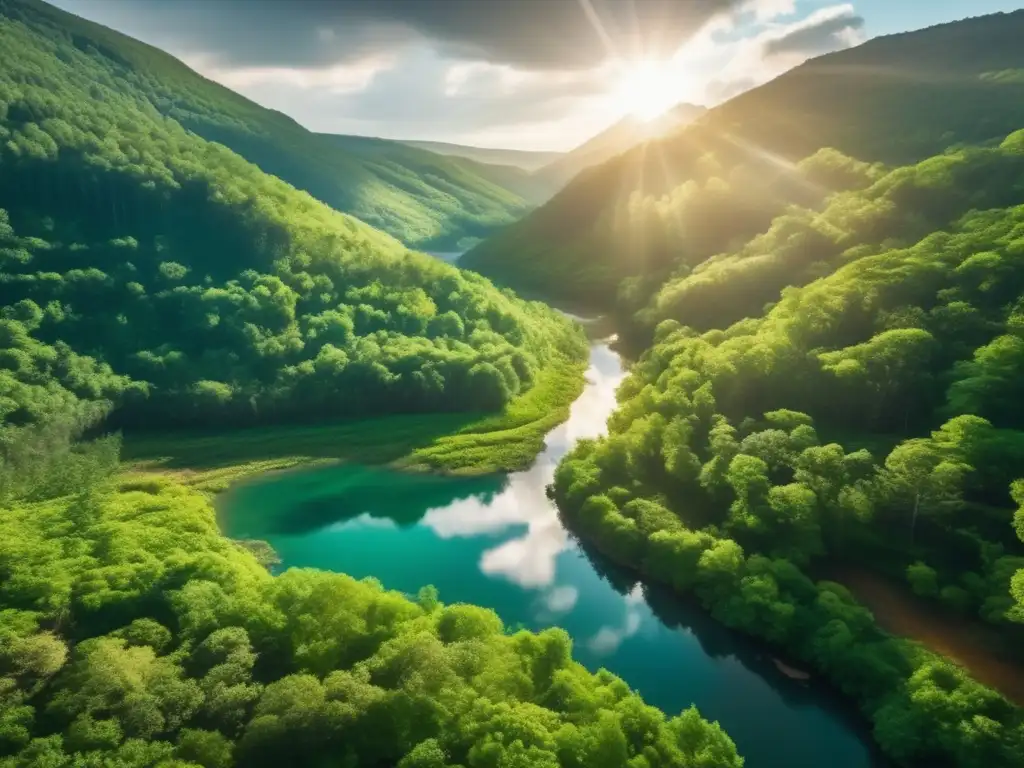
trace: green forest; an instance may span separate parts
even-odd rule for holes
[[[117,90],[129,89],[152,109],[206,140],[223,144],[252,163],[335,208],[391,234],[409,247],[443,251],[481,238],[516,219],[549,196],[552,190],[514,169],[439,155],[396,142],[379,142],[378,151],[368,153],[340,137],[312,133],[281,112],[267,109],[196,73],[166,53],[95,24],[64,13],[38,0],[5,0],[0,5],[0,16],[21,22],[45,37],[58,38],[92,56],[91,66],[103,68],[107,82],[117,82]]]
[[[681,133],[674,146],[650,144],[646,153],[681,151],[687,180],[658,197],[631,187],[589,233],[563,244],[565,260],[526,261],[521,278],[529,284],[531,262],[570,275],[587,253],[593,259],[577,283],[553,282],[589,292],[603,281],[616,289],[606,294],[642,355],[620,390],[608,438],[581,442],[559,467],[553,492],[564,518],[576,534],[613,559],[698,600],[721,622],[763,639],[823,674],[861,706],[883,751],[903,765],[1024,765],[1024,718],[1019,708],[935,652],[885,633],[845,587],[828,579],[831,564],[848,563],[883,574],[948,615],[988,625],[1017,650],[1024,635],[1024,413],[1024,130],[987,136],[1001,122],[1020,128],[1019,100],[1008,96],[979,129],[929,113],[917,138],[882,155],[876,130],[901,112],[864,123],[862,135],[849,130],[799,160],[757,151],[734,136]],[[515,232],[494,240],[494,252],[563,205],[595,206],[603,167],[569,188]],[[962,51],[977,52],[978,31],[1024,24],[1020,14],[916,33],[924,41],[963,42]],[[590,248],[601,231],[634,243],[629,264],[605,265]],[[820,64],[812,63],[749,95],[751,103],[795,87]],[[910,37],[881,40],[837,57],[880,55]],[[992,98],[1014,79],[983,77],[971,98]],[[995,46],[978,65],[1001,66],[1020,49]],[[939,130],[950,147],[921,158]],[[719,119],[740,109],[741,96]]]
[[[171,481],[127,474],[105,481],[103,469],[116,467],[116,444],[94,451],[88,478],[77,495],[8,504],[0,517],[0,671],[0,764],[6,768],[49,766],[224,768],[233,765],[391,765],[409,768],[630,765],[714,768],[743,766],[729,737],[691,710],[670,718],[645,703],[607,671],[592,675],[572,660],[570,638],[561,630],[510,633],[493,612],[470,605],[441,605],[435,590],[425,588],[414,601],[371,582],[309,569],[293,569],[275,578],[265,570],[265,549],[231,541],[220,535],[208,497]]]
[[[318,571],[267,572],[274,559],[264,544],[232,542],[219,534],[209,496],[168,477],[122,472],[116,430],[193,424],[233,426],[416,413],[505,411],[521,419],[521,400],[556,416],[575,395],[585,344],[580,329],[540,303],[527,303],[479,278],[417,253],[263,172],[225,147],[204,140],[155,107],[153,91],[125,77],[124,62],[36,3],[3,3],[0,23],[0,303],[2,308],[0,356],[0,764],[7,766],[117,766],[340,765],[457,766],[625,764],[638,759],[651,766],[742,765],[728,736],[691,710],[670,718],[645,704],[609,673],[593,675],[573,661],[565,632],[509,633],[493,612],[467,605],[444,606],[428,587],[414,601],[372,583]]]
[[[0,81],[0,234],[5,475],[25,478],[59,431],[73,438],[105,416],[107,428],[178,427],[193,424],[235,426],[399,414],[497,410],[534,387],[543,369],[552,375],[576,367],[585,350],[581,332],[548,308],[496,290],[484,279],[404,249],[397,241],[333,210],[258,169],[220,145],[205,141],[154,109],[145,90],[133,89],[88,41],[5,16]]]

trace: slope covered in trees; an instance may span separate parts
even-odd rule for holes
[[[271,576],[272,552],[258,542],[234,543],[219,534],[209,496],[162,477],[120,474],[119,438],[77,439],[108,415],[107,424],[238,423],[416,411],[491,410],[547,389],[551,374],[573,374],[586,349],[580,329],[547,308],[496,290],[486,280],[405,250],[398,242],[290,187],[157,110],[148,95],[74,30],[39,29],[10,13],[0,16],[0,698],[0,767],[221,768],[232,765],[465,766],[743,766],[726,734],[691,710],[671,718],[646,705],[612,674],[591,674],[573,661],[565,632],[509,632],[494,613],[468,605],[443,606],[429,587],[414,602],[373,582],[311,570]],[[552,414],[567,402],[540,402]]]
[[[64,30],[36,21],[34,5],[3,2],[0,25],[0,404],[4,473],[21,478],[42,455],[110,412],[110,426],[230,425],[420,412],[496,410],[533,387],[541,372],[566,372],[586,356],[582,332],[543,305],[527,303],[493,288],[486,280],[403,248],[398,242],[268,175],[223,146],[200,138],[154,107],[150,95],[162,85],[153,79],[145,88],[74,26]]]
[[[553,151],[512,150],[508,149],[479,147],[442,142],[411,140],[404,140],[404,144],[444,155],[466,158],[483,164],[511,166],[526,171],[535,171],[559,159],[565,153]]]
[[[31,497],[0,500],[0,766],[11,768],[101,766],[105,768],[269,766],[396,766],[400,768],[649,766],[653,768],[742,768],[730,738],[691,709],[671,718],[642,702],[622,681],[603,671],[593,675],[571,659],[571,641],[563,630],[509,632],[493,612],[468,605],[441,605],[434,590],[425,587],[414,601],[374,583],[316,570],[293,569],[275,577],[265,570],[267,547],[228,540],[219,533],[208,497],[166,479],[140,475],[103,479],[117,463],[117,445],[110,440],[79,446],[74,458],[55,467],[56,474],[79,474],[74,495],[54,498],[42,487],[27,488]]]
[[[430,194],[428,184],[444,190],[443,184],[451,185],[451,196],[458,197],[457,185],[469,188],[477,187],[479,196],[485,195],[507,206],[514,212],[522,209],[522,201],[511,199],[509,193],[517,195],[532,207],[549,199],[561,184],[538,173],[532,173],[511,164],[487,163],[460,156],[447,156],[419,149],[404,142],[356,136],[320,134],[321,139],[347,153],[365,158],[370,161],[397,168],[419,180],[425,197]],[[438,200],[435,205],[441,210],[444,206],[444,200]],[[470,201],[463,206],[473,207]]]
[[[608,438],[581,443],[558,468],[554,493],[565,518],[578,533],[610,556],[701,600],[719,620],[777,644],[822,672],[862,705],[885,752],[906,764],[1024,765],[1024,713],[938,655],[884,634],[841,585],[810,578],[820,566],[842,560],[883,572],[949,613],[990,623],[1011,640],[1019,664],[1024,610],[1024,547],[1020,542],[1024,432],[1024,130],[1011,134],[994,147],[957,149],[886,173],[830,151],[802,168],[801,179],[829,158],[828,167],[860,179],[861,190],[832,195],[821,210],[792,208],[751,241],[667,283],[640,318],[657,326],[652,343],[620,390]]]
[[[392,151],[372,156],[347,150],[329,138],[311,132],[280,112],[266,109],[201,76],[167,53],[34,0],[5,0],[0,6],[0,16],[21,21],[45,38],[62,40],[86,51],[119,83],[130,84],[134,93],[164,115],[206,139],[222,143],[268,173],[275,175],[331,206],[388,232],[409,246],[430,250],[451,250],[515,220],[540,201],[535,187],[504,187],[508,174],[487,175],[484,168],[398,143],[384,142]]]
[[[997,143],[1024,123],[1024,51],[1018,43],[1024,31],[1024,11],[977,18],[904,34],[878,38],[856,48],[813,59],[765,85],[734,98],[672,136],[645,144],[581,175],[551,201],[466,254],[462,264],[514,286],[611,307],[625,279],[624,311],[636,310],[668,277],[693,268],[719,253],[731,251],[766,229],[791,204],[819,206],[830,193],[867,184],[879,162],[889,167],[916,162],[956,145]],[[806,176],[793,166],[827,147],[869,165],[863,169],[825,161]]]

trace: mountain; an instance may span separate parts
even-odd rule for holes
[[[641,307],[667,278],[694,270],[704,261],[765,231],[774,217],[792,203],[818,205],[832,192],[868,183],[877,174],[874,165],[908,163],[942,152],[952,145],[996,143],[1024,123],[1024,11],[965,20],[908,33],[877,38],[858,47],[816,58],[714,109],[691,125],[583,172],[548,203],[476,247],[460,263],[512,285],[609,307],[618,294],[628,312]],[[835,151],[807,158],[827,148]]]
[[[538,171],[537,175],[551,180],[553,184],[561,187],[584,169],[599,164],[644,142],[663,136],[696,120],[708,110],[704,106],[682,103],[652,119],[646,120],[631,115],[625,117],[573,150],[558,158]]]
[[[527,171],[535,171],[555,161],[565,153],[550,151],[533,151],[475,147],[442,142],[407,140],[403,144],[439,154],[464,158],[485,164],[511,166]]]
[[[99,25],[69,15],[41,3],[7,4],[12,16],[30,12],[36,24],[47,24],[74,38],[80,46],[92,48],[117,66],[114,76],[132,82],[158,111],[208,140],[223,144],[253,163],[341,211],[349,213],[393,235],[410,247],[437,250],[455,249],[462,240],[476,239],[513,221],[534,206],[539,196],[526,199],[521,192],[535,188],[520,184],[517,191],[501,186],[501,174],[479,177],[471,165],[447,162],[441,155],[415,151],[395,142],[384,145],[394,151],[367,156],[347,151],[337,143],[313,133],[280,112],[267,109],[199,75],[172,56]],[[430,174],[419,173],[426,166]]]
[[[835,194],[822,207],[789,206],[763,233],[671,278],[649,310],[658,313],[651,341],[616,392],[617,408],[608,420],[608,435],[576,444],[557,469],[550,496],[581,544],[705,607],[716,620],[783,649],[791,661],[849,696],[872,726],[871,735],[895,765],[1024,766],[1024,700],[1015,674],[1022,660],[1021,625],[1024,621],[1024,201],[1024,128],[992,146],[958,148],[878,174],[863,188]],[[935,618],[933,628],[915,631],[892,616],[918,610]],[[935,637],[934,627],[969,626],[958,649]],[[874,614],[857,601],[871,596],[891,603]],[[974,737],[971,724],[987,718],[984,738]],[[993,658],[1005,659],[1006,668],[991,669]]]
[[[489,198],[497,201],[506,200],[510,207],[509,192],[520,197],[528,205],[533,207],[546,201],[557,189],[557,182],[513,165],[490,163],[453,155],[446,155],[412,146],[405,142],[358,136],[319,134],[320,138],[332,146],[346,153],[364,158],[384,172],[384,167],[393,166],[434,188],[443,189],[441,180],[462,190],[472,190],[477,198]],[[445,203],[440,199],[434,206],[440,209]],[[428,194],[431,187],[426,188],[424,195]]]
[[[0,475],[26,476],[46,468],[36,457],[61,434],[75,434],[100,422],[129,429],[195,424],[229,426],[276,422],[313,421],[392,414],[496,410],[534,386],[543,371],[573,368],[586,352],[581,333],[553,311],[497,290],[486,280],[405,248],[399,241],[283,182],[217,142],[208,141],[165,113],[178,111],[160,98],[180,85],[174,77],[195,77],[171,59],[118,36],[84,36],[79,20],[30,0],[0,0],[0,313]],[[168,68],[171,85],[127,63],[123,55],[148,56]]]

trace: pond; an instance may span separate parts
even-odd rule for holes
[[[232,537],[265,539],[279,552],[283,566],[313,567],[378,578],[386,587],[413,594],[424,584],[436,585],[445,603],[466,602],[493,608],[509,627],[541,628],[560,625],[573,637],[575,658],[594,671],[603,666],[621,677],[650,703],[674,714],[694,702],[706,718],[719,721],[734,739],[749,768],[863,768],[882,764],[852,709],[825,686],[789,679],[775,667],[769,651],[713,622],[705,612],[635,578],[582,549],[565,530],[545,492],[559,460],[578,439],[600,435],[615,404],[614,392],[623,375],[622,362],[607,340],[592,342],[586,388],[573,406],[569,420],[548,434],[545,449],[528,470],[498,476],[456,478],[345,464],[271,475],[237,487],[220,500],[221,527]]]

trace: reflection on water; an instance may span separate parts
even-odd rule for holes
[[[268,539],[287,566],[320,567],[378,579],[387,587],[413,593],[425,583],[436,585],[444,602],[470,602],[494,608],[508,625],[539,629],[556,623],[575,639],[575,657],[593,670],[603,666],[621,676],[650,703],[672,713],[696,703],[704,716],[722,723],[746,758],[748,768],[783,766],[790,768],[865,768],[877,762],[853,718],[827,690],[782,676],[763,649],[713,622],[707,614],[666,591],[638,583],[634,576],[585,548],[566,532],[545,492],[560,459],[578,439],[600,435],[615,404],[614,392],[623,376],[621,361],[606,341],[592,344],[586,387],[566,422],[548,435],[545,450],[527,471],[481,478],[453,478],[344,465],[272,476],[236,489],[222,502],[222,525],[231,537]]]

